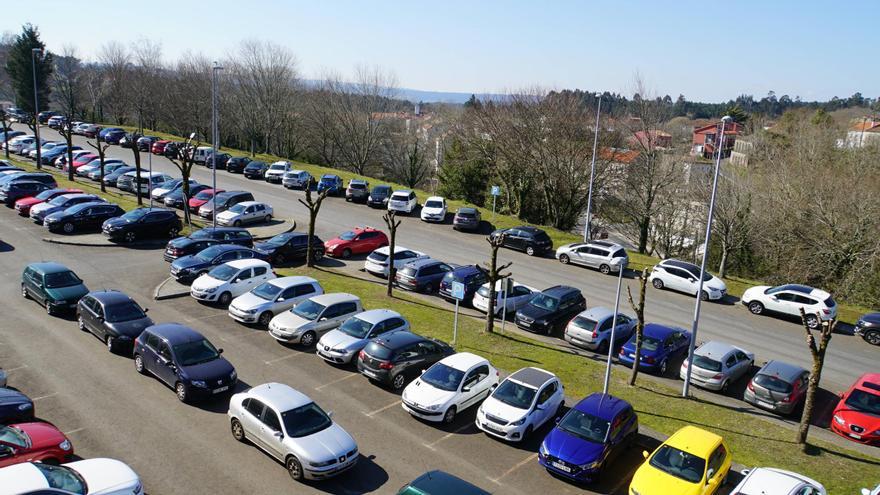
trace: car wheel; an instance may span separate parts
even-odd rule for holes
[[[756,315],[759,315],[763,313],[764,309],[764,307],[762,303],[755,301],[752,302],[748,304],[748,308],[750,312]]]
[[[313,260],[317,262],[321,260],[322,259],[324,254],[323,250],[317,250],[313,252]]]
[[[271,311],[266,311],[261,314],[260,315],[258,319],[258,324],[262,326],[268,326],[274,315]]]
[[[73,233],[74,229],[74,225],[70,222],[65,222],[62,227],[62,229],[64,233],[69,234]]]
[[[433,284],[431,283],[429,283],[424,286],[424,293],[428,294],[432,293],[436,290]]]
[[[607,340],[602,340],[600,344],[597,349],[597,353],[601,355],[607,355],[609,345]]]
[[[182,402],[187,402],[189,398],[188,396],[188,392],[187,388],[183,382],[177,382],[175,386],[175,390],[177,398]]]
[[[703,291],[700,296],[701,301],[708,301],[709,299],[709,293],[705,291]]]
[[[662,280],[655,278],[652,282],[653,287],[659,290],[664,288],[664,284]]]
[[[86,331],[86,327],[82,318],[82,316],[78,316],[78,320],[77,322],[79,330],[84,331]]]
[[[285,465],[291,478],[296,481],[303,481],[303,469],[301,464],[295,457],[291,456],[286,459]]]
[[[218,299],[218,303],[222,306],[227,306],[230,304],[232,297],[230,293],[229,292],[225,292],[220,295]]]
[[[265,224],[271,222],[272,218],[272,215],[266,215],[263,220]]]
[[[115,353],[116,349],[116,340],[112,336],[108,336],[105,342],[109,352],[114,353]]]
[[[241,221],[239,220],[235,220],[233,224],[234,227],[240,227],[241,225]]]
[[[231,421],[231,432],[234,439],[239,442],[245,442],[245,433],[243,427],[239,421],[239,420],[233,418]]]
[[[447,410],[443,417],[443,423],[446,424],[450,424],[454,422],[456,415],[456,407],[454,406],[450,406]]]
[[[610,274],[610,266],[606,264],[602,264],[599,269],[599,270],[601,273],[606,275]]]
[[[721,393],[726,395],[728,393],[730,384],[729,380],[725,380],[722,384],[720,389]]]
[[[873,345],[880,345],[880,331],[876,330],[870,330],[865,332],[863,339],[867,342]]]
[[[351,255],[352,254],[350,249],[346,248],[347,249],[344,249],[341,255],[342,258],[345,259],[349,258]]]
[[[180,230],[177,226],[172,226],[169,230],[168,234],[171,239],[178,237]]]
[[[811,329],[815,329],[819,327],[819,322],[818,318],[814,315],[807,315],[806,318],[806,322],[807,326]]]
[[[301,345],[306,347],[310,347],[315,344],[316,338],[316,334],[312,331],[307,331],[301,338]]]
[[[144,375],[146,374],[146,370],[144,365],[142,356],[139,354],[135,354],[134,359],[134,364],[136,371],[140,374]]]
[[[276,265],[280,265],[284,264],[286,260],[283,254],[279,254],[275,256],[275,263]]]
[[[130,243],[134,242],[136,238],[136,236],[134,232],[127,232],[124,236],[124,238],[125,242]]]
[[[660,363],[659,368],[659,375],[661,376],[665,376],[667,372],[668,366],[667,362],[668,361],[664,360]]]
[[[561,254],[559,257],[559,261],[563,264],[569,264],[570,260],[569,256],[566,254]]]
[[[396,391],[401,390],[404,386],[406,382],[405,376],[401,373],[393,377],[391,384],[392,389]]]
[[[535,251],[533,247],[532,246],[528,246],[525,251],[528,256],[533,256],[535,255]]]
[[[26,288],[24,284],[21,284],[21,294],[23,298],[28,299],[29,297],[29,295]]]

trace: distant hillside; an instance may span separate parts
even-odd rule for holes
[[[472,93],[454,92],[429,91],[405,88],[398,88],[399,99],[405,99],[414,102],[420,102],[431,103],[435,102],[442,103],[463,104],[469,99]],[[477,97],[482,100],[499,98],[501,95],[491,94],[476,94]]]

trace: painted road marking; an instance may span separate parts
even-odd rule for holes
[[[400,404],[400,400],[399,399],[379,409],[372,411],[368,413],[362,413],[365,415],[369,417],[373,417],[374,415],[389,409]]]
[[[501,485],[500,480],[505,477],[509,475],[519,468],[537,459],[538,454],[534,453],[518,463],[499,476],[495,478],[487,477],[491,482]]]
[[[81,427],[83,428],[78,428],[65,432],[62,433],[67,436],[82,431],[86,429],[85,427]]]
[[[358,373],[350,373],[343,377],[326,383],[322,385],[315,388],[315,390],[319,391],[331,385],[350,379],[354,377],[358,377],[361,375]]]
[[[51,393],[41,396],[32,398],[32,401],[36,401],[52,397],[57,395],[57,393]]]
[[[267,365],[270,365],[277,362],[295,357],[302,356],[306,354],[307,353],[293,353],[285,356],[266,361],[263,362]]]
[[[472,427],[476,428],[475,424],[469,422],[457,429],[430,443],[424,443],[423,445],[428,448],[432,450],[436,450],[435,447],[438,443],[452,437],[453,436],[469,429]]]

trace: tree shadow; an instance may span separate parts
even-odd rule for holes
[[[813,456],[828,455],[843,458],[852,461],[873,466],[880,466],[880,460],[863,457],[854,456],[838,450],[833,450],[823,447],[817,446],[808,442],[804,448],[804,452],[806,455]]]

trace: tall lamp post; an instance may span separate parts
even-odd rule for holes
[[[599,122],[601,107],[601,94],[597,96],[597,102],[596,123],[594,131],[594,139],[590,171],[590,175],[588,191],[587,208],[585,220],[584,242],[588,242],[591,237],[591,214],[593,187],[594,180],[599,128]]]
[[[218,103],[217,99],[218,93],[217,77],[219,71],[224,69],[215,60],[212,70],[212,152],[211,156],[212,160],[212,188],[216,196],[216,171],[217,167],[216,162],[216,157],[219,144],[218,133]],[[216,205],[212,212],[212,226],[216,229]]]
[[[692,326],[692,333],[690,341],[687,362],[686,374],[683,387],[682,396],[688,398],[692,371],[693,356],[695,348],[701,305],[706,266],[709,251],[711,232],[721,160],[723,151],[725,127],[727,123],[733,120],[730,116],[724,116],[721,121],[719,143],[717,151],[712,188],[709,206],[707,222],[704,240],[704,250],[702,258],[699,281]]]
[[[34,112],[36,148],[36,165],[37,169],[41,169],[41,145],[39,129],[38,104],[37,79],[35,66],[36,64],[36,58],[42,55],[42,48],[32,48],[32,70],[34,94]]]
[[[622,282],[623,274],[628,263],[622,263],[619,267],[618,281],[615,300],[615,304],[612,319],[612,323],[610,341],[608,345],[608,350],[606,368],[603,389],[603,394],[608,395],[610,386],[612,360],[612,356],[615,349],[616,335],[616,330]]]

